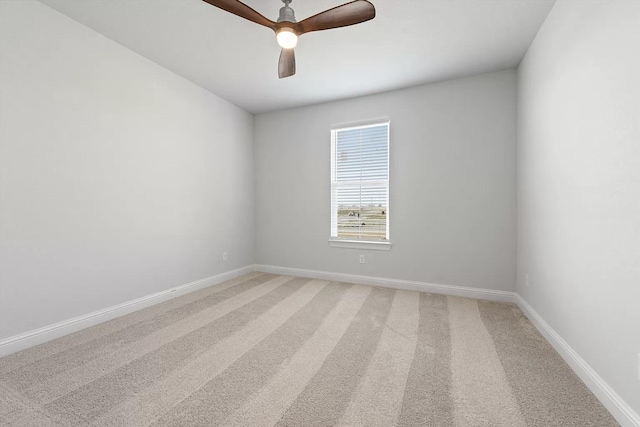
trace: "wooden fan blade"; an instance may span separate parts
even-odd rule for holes
[[[282,49],[279,60],[278,69],[279,78],[284,78],[289,77],[295,74],[296,72],[295,58],[294,49]]]
[[[369,1],[363,0],[356,0],[327,10],[304,20],[294,25],[293,27],[299,35],[310,32],[330,29],[353,25],[373,19],[375,16],[375,7]]]
[[[209,4],[248,20],[272,29],[275,29],[276,23],[268,19],[250,7],[237,0],[202,0]]]

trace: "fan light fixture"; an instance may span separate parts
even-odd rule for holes
[[[291,49],[296,46],[298,41],[298,37],[294,30],[288,27],[283,27],[277,31],[276,38],[278,43],[282,48],[287,49]]]
[[[276,39],[281,49],[278,65],[278,77],[283,78],[290,77],[296,73],[296,65],[294,48],[297,44],[299,36],[308,33],[355,25],[375,18],[375,8],[369,0],[354,0],[339,6],[334,7],[307,18],[300,22],[296,20],[294,11],[290,6],[291,0],[281,0],[284,5],[280,10],[277,22],[272,21],[259,13],[239,0],[202,0],[207,3],[237,16],[273,30],[276,35]],[[238,62],[230,66],[242,67]]]

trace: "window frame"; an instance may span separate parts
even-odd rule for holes
[[[381,118],[371,120],[339,124],[331,126],[330,131],[331,138],[330,161],[330,230],[329,245],[333,247],[349,248],[354,249],[379,250],[388,251],[392,246],[391,240],[390,213],[390,144],[391,126],[389,118]],[[386,240],[349,238],[343,238],[337,237],[337,209],[335,195],[336,182],[334,180],[336,172],[336,156],[337,132],[352,129],[382,126],[384,124],[387,128],[387,171],[386,188],[387,192],[386,205]]]

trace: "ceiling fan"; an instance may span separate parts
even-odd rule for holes
[[[282,48],[279,60],[278,71],[280,79],[294,75],[296,71],[294,49],[297,44],[298,37],[306,33],[348,26],[371,20],[375,17],[375,8],[371,2],[364,0],[357,0],[332,8],[308,18],[300,22],[296,21],[294,11],[289,5],[293,0],[281,0],[286,5],[281,8],[277,22],[272,21],[238,0],[202,0],[207,3],[246,19],[269,28],[275,32],[277,41]]]

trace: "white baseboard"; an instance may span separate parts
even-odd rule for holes
[[[623,427],[640,427],[640,417],[590,366],[585,360],[576,353],[573,349],[540,315],[518,294],[516,294],[516,302],[521,309],[529,319],[591,391]]]
[[[0,357],[8,355],[98,324],[142,309],[206,287],[212,286],[245,274],[251,273],[254,269],[251,265],[242,268],[209,277],[123,303],[87,314],[4,339],[0,341]]]
[[[449,285],[376,277],[348,274],[302,269],[265,265],[254,265],[255,271],[325,280],[346,282],[366,285],[399,289],[410,290],[441,294],[464,297],[494,301],[515,303],[515,293],[513,292]]]

